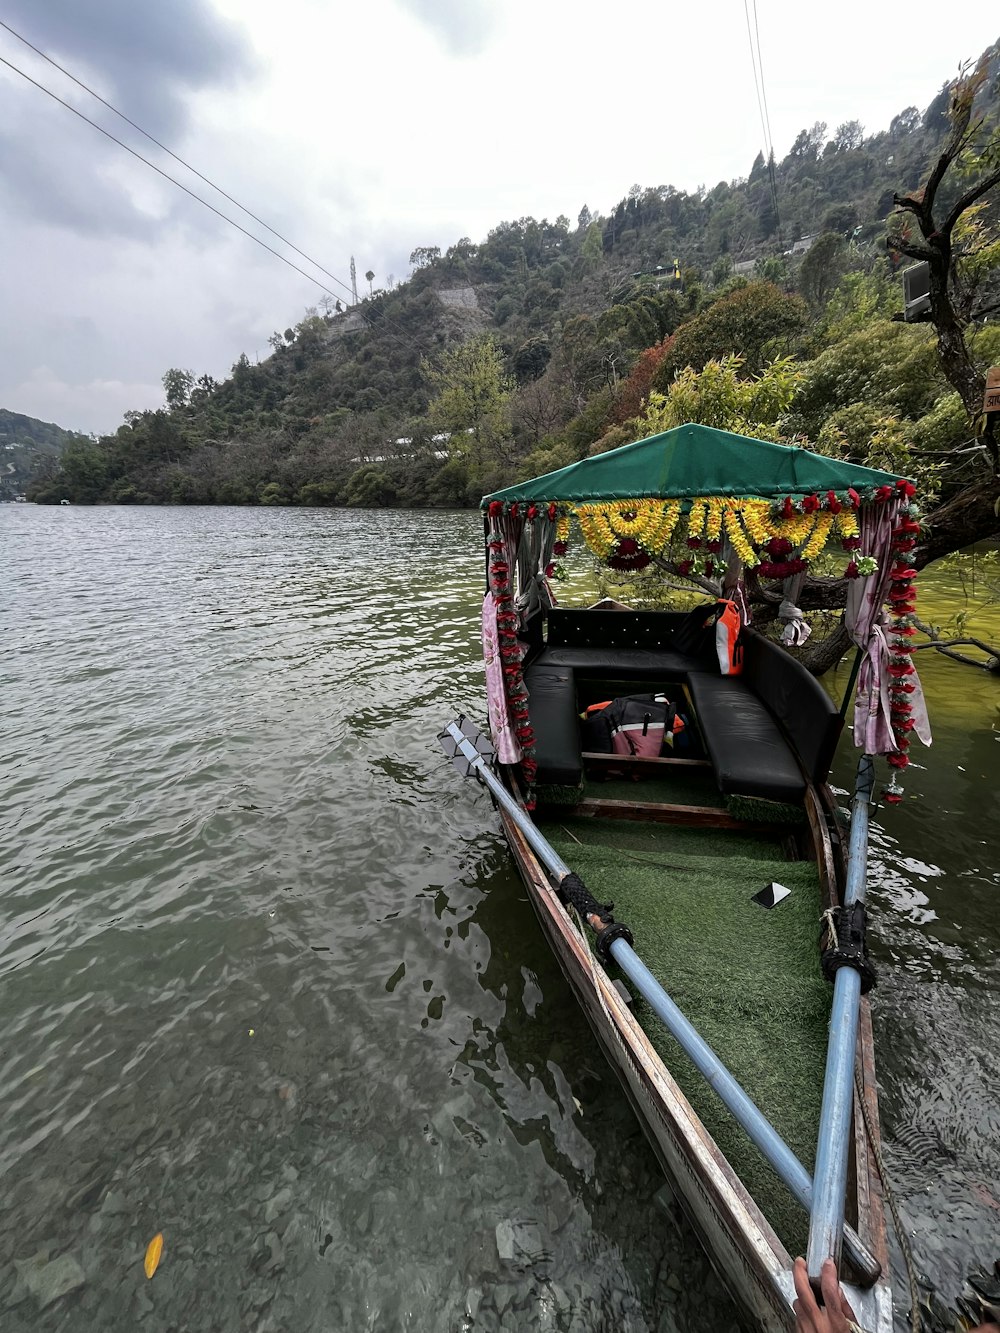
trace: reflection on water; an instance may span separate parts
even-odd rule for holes
[[[729,1329],[736,1316],[661,1186],[655,1162],[550,957],[501,842],[491,804],[441,760],[434,735],[453,712],[481,713],[476,618],[481,571],[478,516],[297,511],[4,508],[0,513],[4,611],[0,896],[0,1311],[4,1330],[175,1329]],[[929,1271],[947,1290],[971,1258],[986,1259],[998,1217],[996,995],[997,845],[991,690],[956,667],[928,663],[937,745],[878,835],[874,897],[882,977],[877,1006],[888,1155]],[[142,1275],[144,1246],[162,1230],[164,1257],[152,1282]],[[845,747],[837,780],[848,786],[852,758]],[[959,673],[961,707],[946,692]]]
[[[476,516],[177,510],[6,510],[2,516],[9,613],[5,624],[0,1029],[0,1307],[4,1329],[438,1329],[520,1327],[626,1328],[683,1326],[728,1328],[734,1316],[675,1209],[651,1202],[662,1182],[627,1105],[588,1037],[510,867],[490,804],[442,761],[434,736],[454,710],[479,711],[482,671],[475,630],[481,565]],[[142,1275],[144,1246],[162,1230],[165,1254],[152,1282]]]
[[[873,948],[881,970],[874,1012],[887,1164],[919,1265],[949,1299],[960,1289],[968,1269],[991,1264],[1000,1254],[1000,1050],[1000,968],[996,947],[1000,916],[1000,806],[995,789],[1000,758],[1000,679],[925,650],[917,658],[931,714],[935,742],[929,750],[915,745],[905,777],[906,798],[901,806],[881,812],[873,830],[870,872]],[[921,612],[940,619],[954,611],[945,598],[954,590],[922,575]],[[845,793],[853,781],[854,755],[842,743],[836,777]],[[905,1276],[896,1259],[896,1292],[905,1292]],[[987,632],[1000,640],[1000,617],[997,624],[983,623]]]

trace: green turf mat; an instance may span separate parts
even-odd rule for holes
[[[561,853],[572,867],[575,843],[620,850],[672,862],[681,851],[696,856],[738,856],[758,860],[783,861],[781,843],[777,837],[737,834],[718,829],[614,819],[579,817],[567,811],[565,815],[539,815],[536,821],[550,841],[559,843]]]
[[[810,1171],[813,1167],[825,1058],[830,992],[819,971],[817,944],[820,895],[816,866],[774,858],[775,844],[669,826],[630,825],[624,843],[617,827],[603,847],[595,844],[615,821],[592,822],[576,818],[567,824],[581,843],[554,824],[546,828],[547,837],[600,901],[614,899],[616,917],[632,928],[637,953]],[[802,1251],[808,1231],[804,1213],[645,1004],[637,998],[633,1010],[702,1119],[792,1254]],[[792,890],[792,895],[770,910],[753,903],[750,897],[773,878]]]
[[[723,802],[711,770],[696,767],[659,765],[655,768],[655,776],[644,776],[637,781],[627,777],[604,780],[596,775],[588,775],[585,785],[587,799],[621,800],[663,804],[679,804],[722,808]]]

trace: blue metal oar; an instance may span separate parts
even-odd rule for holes
[[[830,1257],[839,1265],[843,1224],[853,1102],[853,1077],[858,1029],[862,974],[855,965],[842,965],[836,970],[813,1187],[813,1201],[806,1259],[810,1280],[818,1285],[823,1262]],[[863,907],[865,895],[870,812],[875,770],[873,758],[866,754],[860,759],[852,804],[847,869],[842,915],[858,904]]]
[[[644,964],[625,938],[613,938],[606,950],[645,999],[803,1207],[810,1212],[813,1202],[813,1183],[806,1169]],[[493,757],[492,746],[467,719],[459,718],[438,735],[444,750],[467,776],[474,773],[508,814],[558,885],[575,875],[485,762]],[[841,1216],[844,1244],[851,1261],[865,1285],[872,1285],[881,1274],[881,1266],[853,1229],[845,1225]],[[588,923],[599,932],[603,923],[588,917]]]

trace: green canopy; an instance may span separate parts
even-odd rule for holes
[[[801,448],[777,444],[700,425],[689,423],[484,496],[482,507],[493,501],[584,503],[646,498],[662,499],[719,496],[774,498],[853,488],[859,491],[895,483],[898,478],[892,474],[832,459]]]

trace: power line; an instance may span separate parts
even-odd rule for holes
[[[359,315],[370,332],[374,333],[380,324],[382,337],[411,351],[415,348],[427,355],[432,350],[426,338],[407,330],[394,318],[383,311],[378,322],[359,305],[355,280],[349,285],[307,254],[210,179],[144,129],[97,92],[0,18],[0,26],[182,166],[201,180],[352,296],[354,312]],[[226,214],[142,155],[7,59],[0,55],[2,63],[168,181],[332,297],[338,299],[336,293]]]
[[[131,119],[84,82],[18,32],[0,18],[0,26],[55,68],[152,143],[260,225],[325,275],[340,286],[347,292],[351,290],[348,285],[302,250],[207,177]]]
[[[779,241],[781,236],[781,226],[774,166],[774,157],[760,48],[759,31],[756,0],[752,0],[754,17],[752,32],[748,0],[744,0],[744,6],[753,74],[766,156],[766,163],[771,195]],[[756,49],[753,34],[756,33]]]
[[[370,313],[358,308],[356,284],[349,285],[316,261],[185,160],[172,151],[84,82],[1,19],[0,26],[185,168],[234,205],[351,295],[356,312],[372,333],[377,326]],[[307,273],[246,229],[76,109],[1,56],[3,63],[95,128],[218,216],[336,299],[336,294],[313,276]],[[431,350],[427,341],[404,329],[399,321],[382,312],[382,335],[411,350],[416,346],[426,353]]]
[[[748,0],[744,0],[744,6],[753,74],[765,151],[768,151],[769,143],[767,132],[757,66],[750,23]]]
[[[760,89],[763,102],[763,107],[767,138],[769,149],[769,159],[773,154],[773,141],[769,118],[769,112],[766,94],[766,86],[763,71],[758,22],[757,7],[757,0],[753,0],[754,26],[758,67],[760,74]]]
[[[248,230],[132,148],[26,73],[1,55],[0,62],[98,131],[107,138],[208,209],[217,216],[330,295],[336,297],[336,293]]]
[[[781,243],[781,224],[777,193],[773,144],[769,116],[769,111],[766,93],[766,86],[763,70],[760,42],[757,9],[757,0],[753,0],[754,24],[756,42],[757,60],[760,76],[760,89],[763,102],[764,116],[769,150],[768,154],[767,165],[779,241]]]

